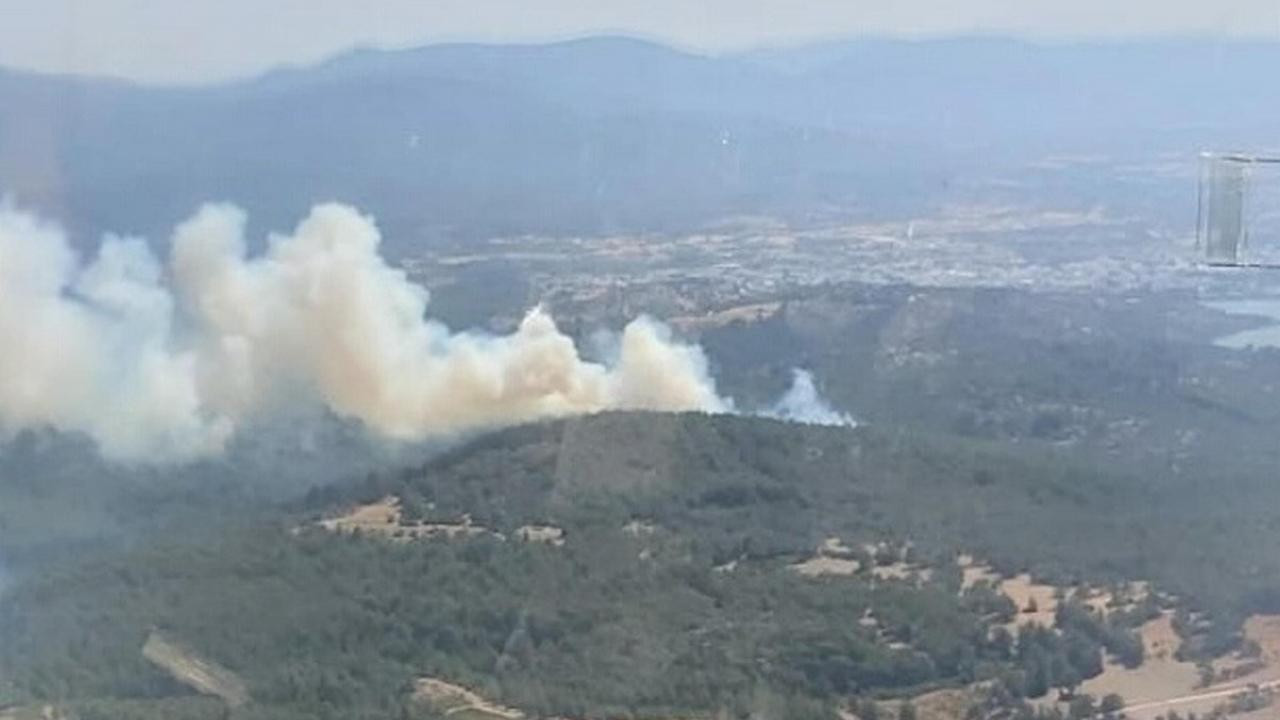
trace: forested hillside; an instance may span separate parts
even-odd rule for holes
[[[87,551],[101,551],[157,533],[164,537],[176,527],[187,533],[244,521],[314,487],[351,477],[371,465],[412,463],[431,453],[433,444],[394,445],[378,440],[357,425],[317,413],[260,427],[234,439],[225,455],[185,465],[125,464],[105,461],[86,437],[49,430],[31,431],[0,439],[0,556],[1,561],[15,572]]]
[[[1265,542],[1280,522],[1276,487],[1262,482],[1212,486],[1130,476],[1073,462],[1049,450],[993,446],[892,427],[824,428],[729,416],[606,414],[496,432],[422,465],[317,490],[301,503],[240,522],[224,533],[175,534],[132,550],[99,553],[30,578],[0,603],[0,706],[52,703],[78,717],[385,718],[437,713],[413,692],[417,678],[442,678],[536,717],[686,717],[767,712],[793,717],[832,717],[836,708],[978,682],[993,703],[1017,709],[1020,699],[1072,688],[1101,670],[1104,655],[1130,665],[1143,661],[1133,628],[1173,605],[1203,620],[1184,634],[1184,654],[1223,652],[1235,642],[1239,618],[1252,611],[1280,611],[1280,561]],[[198,696],[142,656],[142,646],[155,630],[245,681],[250,702],[233,710]],[[1008,598],[964,579],[960,555],[973,555],[1005,575],[1025,570],[1064,589],[1052,631],[1026,624]],[[1070,598],[1127,580],[1150,580],[1155,590],[1130,606],[1100,616]]]

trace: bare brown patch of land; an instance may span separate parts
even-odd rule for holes
[[[521,720],[526,716],[522,711],[495,703],[462,686],[431,677],[426,677],[416,680],[412,697],[417,701],[429,704],[445,717],[458,716],[472,720]]]
[[[1230,703],[1244,692],[1270,692],[1280,689],[1280,616],[1254,616],[1245,621],[1244,637],[1256,643],[1260,650],[1256,657],[1236,656],[1214,661],[1215,673],[1222,677],[1225,669],[1247,667],[1250,671],[1237,675],[1225,673],[1228,678],[1202,687],[1200,673],[1195,664],[1177,660],[1176,651],[1182,641],[1173,628],[1172,611],[1168,611],[1140,628],[1145,650],[1145,661],[1139,668],[1127,669],[1107,660],[1102,675],[1085,682],[1080,690],[1096,696],[1114,693],[1126,699],[1126,716],[1133,720],[1153,720],[1174,711],[1185,717],[1191,713],[1204,715]],[[1233,718],[1256,719],[1277,717],[1273,707],[1240,714],[1232,714]]]
[[[1127,705],[1136,706],[1162,701],[1193,693],[1199,680],[1199,674],[1195,664],[1177,660],[1175,655],[1181,641],[1173,627],[1171,611],[1167,611],[1159,617],[1143,625],[1140,631],[1145,653],[1144,662],[1138,668],[1128,669],[1108,659],[1104,663],[1104,673],[1085,682],[1080,689],[1084,692],[1099,697],[1114,693],[1124,698]]]
[[[912,698],[911,703],[919,720],[959,720],[964,717],[976,699],[973,690],[969,688],[944,689],[931,692]]]
[[[1280,663],[1280,615],[1255,615],[1247,619],[1244,625],[1244,635],[1246,639],[1256,642],[1261,650],[1260,657],[1270,663]]]
[[[848,576],[856,574],[860,568],[860,563],[856,560],[823,556],[819,555],[791,566],[795,572],[808,577],[814,577],[828,575],[839,575]]]
[[[1248,618],[1243,625],[1244,642],[1241,650],[1231,656],[1217,659],[1212,664],[1214,680],[1209,687],[1248,683],[1264,684],[1280,680],[1280,615],[1256,615]]]
[[[563,546],[565,542],[563,528],[551,525],[526,525],[516,529],[516,537],[522,541],[542,543],[557,546]]]
[[[392,496],[388,496],[374,503],[357,506],[344,515],[334,518],[321,521],[320,525],[326,529],[333,531],[377,530],[398,525],[402,515],[399,499]]]
[[[816,553],[813,557],[791,566],[794,571],[806,577],[814,577],[828,575],[839,575],[848,576],[856,574],[861,568],[861,564],[854,556],[854,551],[845,545],[839,537],[828,537],[818,547]]]
[[[1011,599],[1017,608],[1017,615],[1010,625],[1014,628],[1024,625],[1037,624],[1047,627],[1054,627],[1058,602],[1055,596],[1057,591],[1055,586],[1037,583],[1025,572],[1010,578],[1000,580],[998,587],[999,591]]]
[[[923,567],[911,562],[912,543],[908,541],[900,546],[885,542],[863,544],[862,549],[873,561],[868,571],[875,580],[884,581],[915,582],[920,583],[928,581],[932,576],[932,568]]]
[[[657,531],[657,527],[654,523],[640,520],[632,520],[623,526],[623,532],[634,537],[638,537],[652,535]]]
[[[473,524],[470,516],[464,515],[457,523],[430,523],[422,522],[405,524],[399,498],[389,496],[377,502],[358,506],[341,516],[320,521],[319,525],[330,532],[381,536],[391,540],[407,542],[411,540],[444,537],[452,539],[475,536],[489,532],[487,528]]]
[[[237,708],[247,703],[250,699],[247,686],[235,673],[164,637],[161,633],[154,631],[149,634],[142,650],[143,657],[166,672],[180,683],[202,694],[221,698],[230,708]]]
[[[838,537],[833,536],[825,539],[820,545],[818,550],[820,554],[830,557],[849,558],[855,557],[855,551],[844,543],[842,539]]]
[[[1077,600],[1101,615],[1120,609],[1133,609],[1150,594],[1149,583],[1135,582],[1112,589],[1081,587],[1062,587],[1035,582],[1027,572],[1005,578],[988,565],[980,562],[970,554],[958,555],[956,562],[962,571],[962,592],[984,582],[1012,600],[1017,610],[1016,618],[1006,628],[1014,631],[1021,625],[1038,624],[1048,627],[1055,625],[1060,596]]]
[[[978,691],[982,684],[965,687],[941,689],[921,694],[908,699],[917,720],[964,720],[979,697]],[[887,700],[876,702],[876,717],[889,720],[893,720],[899,717],[903,706],[903,700]],[[850,707],[837,708],[837,716],[843,720],[866,720]]]
[[[981,582],[998,583],[1002,577],[987,565],[978,563],[972,555],[962,554],[957,557],[956,563],[962,569],[962,590],[966,590]]]
[[[735,321],[754,322],[767,319],[775,315],[781,307],[781,302],[765,302],[742,305],[700,315],[672,317],[668,319],[669,324],[684,331],[705,330],[726,326]]]
[[[1265,694],[1270,699],[1280,687],[1280,681],[1260,684],[1234,684],[1224,687],[1211,687],[1189,694],[1158,700],[1126,705],[1125,713],[1127,720],[1157,720],[1173,712],[1185,717],[1200,716],[1226,710],[1238,699],[1251,695]],[[1267,707],[1241,715],[1230,715],[1234,718],[1247,717],[1275,718],[1274,708]]]
[[[894,563],[874,565],[870,571],[873,577],[879,580],[887,580],[908,581],[916,579],[927,580],[932,572],[926,568],[919,568],[904,562],[899,561]]]

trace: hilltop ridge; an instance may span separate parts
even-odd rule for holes
[[[1137,628],[1166,609],[1191,614],[1178,652],[1190,658],[1220,655],[1239,643],[1239,617],[1268,610],[1253,568],[1275,557],[1240,553],[1253,531],[1247,521],[1222,538],[1216,516],[1187,517],[1188,498],[1158,496],[1150,482],[1073,463],[1047,450],[1003,448],[895,427],[824,428],[725,415],[608,413],[493,432],[416,467],[315,490],[302,505],[219,537],[177,538],[30,580],[0,606],[0,669],[18,699],[63,698],[69,708],[178,699],[186,695],[138,652],[152,626],[181,639],[203,657],[245,679],[251,701],[232,717],[378,717],[415,704],[413,688],[421,678],[439,678],[532,716],[695,715],[784,701],[790,717],[830,717],[836,709],[874,697],[908,697],[929,688],[995,680],[1016,699],[1074,685],[1114,663],[1142,662]],[[971,579],[963,563],[973,554],[1010,586],[1089,599],[1128,580],[1149,580],[1151,591],[1102,614],[1071,599],[1047,618],[1059,628],[1048,634],[1014,623],[1015,633],[991,634],[1021,611],[1000,589]],[[397,504],[382,520],[343,525],[341,517],[391,496]],[[1039,660],[1069,652],[1072,659],[1047,674]],[[1261,508],[1272,501],[1256,486],[1241,502]],[[417,532],[426,526],[467,528],[465,532]],[[1170,549],[1156,557],[1141,551],[1152,542]],[[210,708],[206,700],[192,698],[193,714]]]

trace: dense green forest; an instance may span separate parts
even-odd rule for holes
[[[84,717],[384,718],[432,712],[409,698],[415,677],[442,677],[535,715],[578,717],[749,715],[767,705],[794,717],[830,717],[838,701],[906,696],[934,687],[990,681],[1006,705],[1075,685],[1100,671],[1104,652],[1129,665],[1143,660],[1132,632],[1168,596],[1211,619],[1183,643],[1191,656],[1220,652],[1235,643],[1239,620],[1250,611],[1280,611],[1280,560],[1267,542],[1280,524],[1280,488],[1227,476],[1214,483],[1133,474],[1078,462],[1043,446],[1002,446],[904,428],[825,428],[730,416],[608,414],[494,432],[420,465],[316,488],[303,500],[197,533],[155,528],[165,540],[82,551],[78,559],[33,571],[0,602],[0,705],[58,701]],[[1017,609],[981,586],[961,593],[957,555],[963,552],[1062,585],[1148,579],[1160,592],[1143,607],[1102,620],[1070,602],[1058,609],[1058,632],[1001,627]],[[231,711],[194,695],[144,659],[139,648],[157,628],[245,678],[253,702]],[[486,532],[405,542],[378,534],[339,534],[320,528],[317,521],[389,495],[403,499],[402,523],[471,521]],[[792,568],[828,537],[840,537],[864,562],[853,576],[803,577]],[[562,528],[564,545],[518,541],[518,528],[532,523]],[[869,568],[905,559],[929,578],[878,579]],[[860,548],[867,542],[893,549],[884,559]]]
[[[1259,324],[1259,320],[1227,315],[1206,308],[1192,292],[1153,292],[1128,295],[1026,292],[1004,288],[973,289],[852,286],[820,289],[784,296],[781,311],[760,322],[735,322],[706,332],[700,340],[717,363],[718,380],[738,400],[765,402],[787,386],[793,366],[811,367],[831,402],[874,422],[920,425],[968,437],[1070,444],[1074,456],[1126,463],[1149,472],[1270,472],[1280,458],[1272,442],[1280,422],[1280,353],[1273,349],[1242,351],[1214,346],[1213,339]]]

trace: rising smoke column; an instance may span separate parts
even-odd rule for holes
[[[218,450],[232,429],[225,419],[204,413],[196,384],[194,355],[173,349],[172,336],[173,300],[161,281],[161,268],[141,240],[107,237],[93,262],[81,266],[59,229],[0,204],[0,430],[11,432],[25,428],[50,427],[91,435],[106,454],[118,457],[158,455],[195,456]]]
[[[775,405],[763,414],[769,417],[806,424],[832,426],[856,426],[855,421],[850,414],[837,411],[821,398],[814,383],[812,372],[798,368],[793,368],[793,381],[791,386]]]
[[[207,205],[176,229],[168,273],[140,240],[107,237],[92,263],[81,263],[60,230],[8,206],[0,206],[0,432],[45,426],[88,434],[110,458],[181,460],[217,453],[238,426],[254,416],[300,400],[317,400],[341,416],[359,419],[376,431],[395,438],[415,439],[542,418],[612,409],[725,411],[730,404],[717,395],[700,348],[674,342],[662,325],[641,317],[622,331],[617,359],[607,364],[586,361],[545,312],[533,309],[512,335],[496,336],[455,332],[426,317],[428,294],[378,255],[380,235],[373,221],[345,205],[317,205],[291,235],[273,235],[262,257],[247,255],[244,213],[230,205]]]

